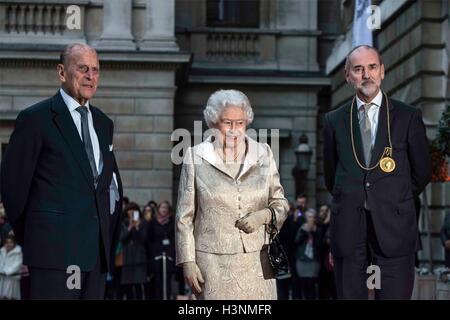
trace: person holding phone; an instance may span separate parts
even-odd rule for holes
[[[139,206],[131,201],[125,209],[124,226],[122,229],[121,239],[120,240],[123,247],[123,263],[121,275],[121,280],[122,294],[121,299],[125,295],[127,300],[134,299],[141,300],[145,297],[142,289],[143,285],[147,280],[147,257],[145,245],[146,231],[145,223],[141,218],[141,212]]]
[[[296,246],[296,269],[298,277],[296,283],[300,290],[300,299],[309,300],[314,300],[317,298],[316,289],[321,264],[322,250],[322,230],[317,224],[317,211],[311,208],[306,210],[304,215],[305,221],[298,230],[294,242]]]

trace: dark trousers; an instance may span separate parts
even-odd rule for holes
[[[316,289],[317,278],[307,277],[299,277],[298,280],[298,286],[300,290],[301,299],[306,300],[314,300],[317,298]]]
[[[319,301],[320,300],[328,300],[332,299],[335,300],[336,298],[336,288],[335,284],[334,273],[333,271],[329,271],[327,270],[323,267],[319,273],[318,284]]]
[[[276,282],[277,288],[277,292],[278,300],[289,300],[290,293],[289,295],[289,293],[291,285],[291,278],[287,278],[289,279],[277,279]]]
[[[155,300],[163,300],[164,284],[163,278],[162,277],[162,273],[154,273],[154,275],[150,284],[151,284],[151,294],[150,299]],[[167,273],[166,276],[166,298],[169,299],[171,298],[172,292],[171,288],[172,284],[172,273]]]
[[[375,299],[410,299],[411,297],[414,284],[414,266],[415,254],[405,256],[395,257],[387,257],[383,255],[378,243],[372,221],[370,211],[364,209],[361,213],[363,222],[363,227],[361,231],[358,243],[352,255],[344,257],[334,257],[334,266],[337,294],[338,299],[351,299],[368,300],[368,293],[367,280],[373,273],[367,275],[367,268],[370,264],[377,265],[380,269],[381,289],[375,289]]]
[[[302,294],[300,284],[299,286],[300,279],[296,271],[296,269],[295,264],[293,268],[291,268],[292,272],[291,284],[292,294],[292,299],[294,300],[298,300],[302,299]]]
[[[30,296],[32,300],[52,300],[56,299],[69,300],[78,300],[82,299],[91,300],[103,300],[105,295],[106,275],[106,269],[102,259],[98,258],[95,266],[93,270],[89,272],[81,272],[80,277],[80,289],[69,289],[67,285],[67,281],[73,274],[69,274],[64,270],[56,270],[30,267]]]
[[[143,283],[140,283],[136,284],[126,284],[122,285],[122,291],[124,295],[125,295],[127,300],[144,300],[144,291],[143,289],[144,285]],[[123,297],[120,299],[123,300]]]
[[[120,266],[115,266],[113,273],[113,280],[112,284],[113,288],[113,298],[111,299],[118,300],[123,300],[124,298],[123,288],[121,284],[121,279],[122,267]]]

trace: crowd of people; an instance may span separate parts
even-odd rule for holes
[[[124,216],[119,244],[116,250],[115,267],[108,277],[105,299],[177,299],[190,293],[184,282],[182,268],[175,266],[174,212],[168,200],[158,203],[151,201],[141,209],[138,204],[131,202],[125,196],[123,208]],[[329,242],[330,207],[326,204],[319,207],[318,211],[308,206],[308,198],[304,195],[298,195],[295,204],[290,205],[289,216],[280,232],[280,237],[289,259],[290,264],[291,278],[277,280],[278,300],[301,299],[309,300],[318,299],[336,299],[336,291]],[[3,208],[0,204],[0,299],[27,299],[28,276],[27,267],[22,265],[22,250],[16,240]],[[446,256],[446,266],[450,267],[450,214],[448,214],[442,227],[441,236]]]
[[[125,196],[123,208],[123,219],[119,243],[116,249],[114,268],[107,276],[107,288],[104,299],[154,299],[158,300],[165,299],[175,299],[177,295],[185,295],[185,290],[182,269],[175,266],[174,223],[172,208],[168,201],[163,201],[158,204],[151,200],[142,210],[136,203],[130,202]],[[26,266],[22,265],[22,249],[17,243],[11,226],[8,222],[3,208],[1,205],[0,216],[0,299],[28,299],[29,276]],[[163,278],[166,282],[164,286]],[[175,291],[171,288],[175,287]]]
[[[119,243],[116,249],[115,267],[108,277],[106,295],[106,299],[134,299],[138,300],[149,299],[174,299],[177,295],[184,295],[185,291],[181,268],[175,266],[175,255],[174,222],[172,208],[168,201],[163,201],[158,204],[152,200],[141,210],[138,204],[131,202],[125,197],[123,206],[123,220]],[[174,282],[178,292],[173,292]]]
[[[280,238],[287,254],[290,264],[291,277],[286,279],[277,280],[278,299],[282,300],[293,299],[295,300],[300,299],[308,300],[321,299],[336,299],[336,289],[334,283],[333,269],[331,260],[329,240],[330,206],[326,205],[321,205],[318,211],[312,208],[308,207],[308,200],[305,194],[297,196],[295,205],[290,204],[290,210],[289,215],[285,223],[280,232]]]

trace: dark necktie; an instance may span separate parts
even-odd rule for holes
[[[88,110],[86,106],[81,106],[77,108],[76,107],[76,111],[80,113],[81,117],[81,129],[83,140],[84,147],[91,167],[94,179],[94,184],[96,188],[97,185],[98,177],[98,173],[95,161],[93,150],[92,142],[90,137],[88,121]]]

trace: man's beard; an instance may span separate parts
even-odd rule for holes
[[[362,82],[360,86],[355,88],[356,89],[366,97],[371,97],[377,92],[379,87],[378,86],[374,81],[369,80],[369,81]],[[369,85],[364,85],[366,84],[371,84]]]

